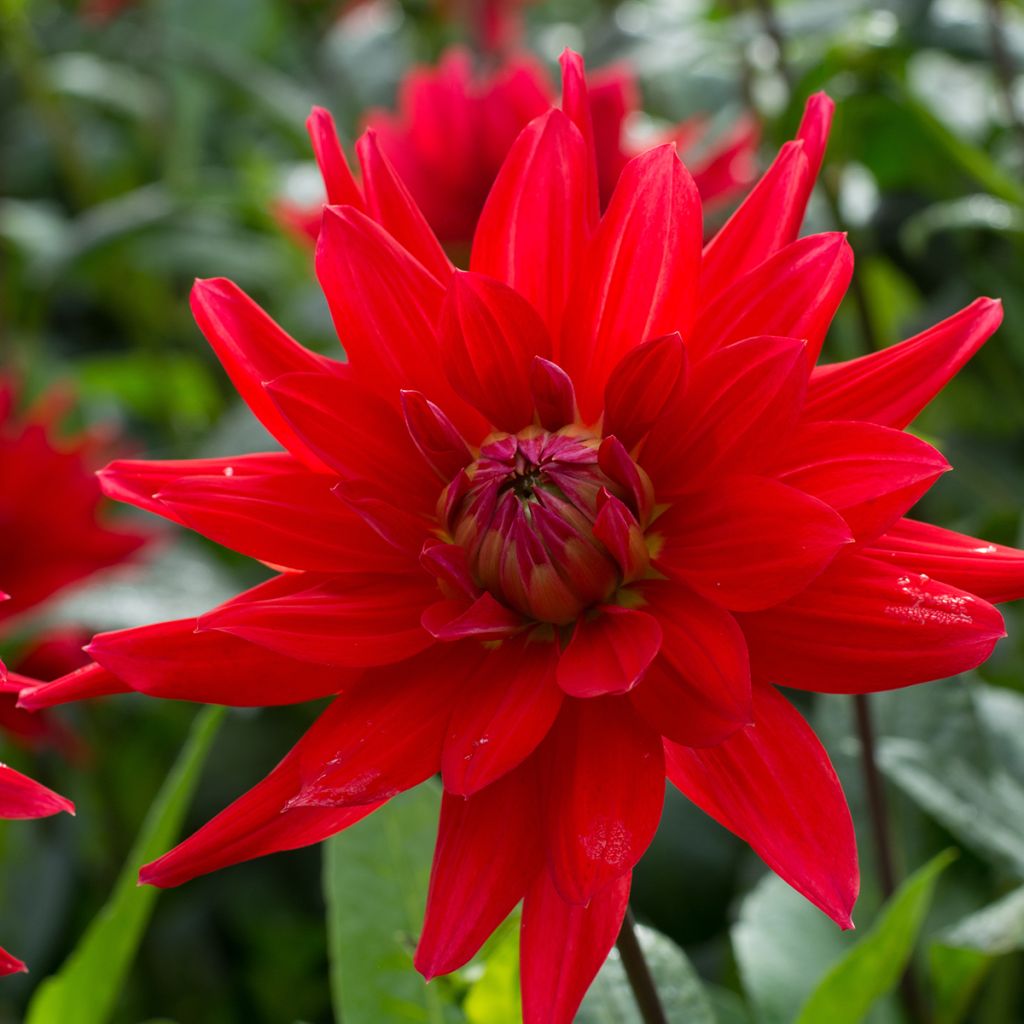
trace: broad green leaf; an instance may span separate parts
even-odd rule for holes
[[[698,975],[684,952],[668,938],[651,928],[638,926],[638,938],[654,980],[669,1024],[715,1024],[715,1018],[709,1000]],[[643,1024],[617,949],[613,949],[585,998],[576,1019],[576,1024]]]
[[[896,986],[909,959],[932,898],[937,878],[955,857],[955,851],[948,850],[940,853],[903,883],[883,910],[871,929],[824,977],[803,1007],[796,1024],[820,1024],[823,1020],[835,1024],[857,1024],[864,1019],[875,1002]]]
[[[742,902],[737,923],[732,930],[732,941],[743,989],[755,1010],[755,1019],[761,1024],[790,1024],[813,989],[815,982],[855,943],[854,933],[842,931],[819,910],[774,874],[765,874]]]
[[[41,984],[29,1007],[25,1024],[102,1024],[110,1018],[160,892],[156,888],[137,885],[138,867],[160,855],[175,843],[206,757],[224,714],[223,708],[206,708],[197,714],[184,747],[154,801],[111,896],[58,973]]]
[[[929,951],[930,968],[936,999],[938,1024],[953,1024],[962,1019],[977,988],[997,956],[1024,949],[1024,887],[1019,887],[989,906],[968,916],[945,930],[939,935]]]
[[[384,1022],[427,1022],[441,1024],[448,1019],[442,988],[436,983],[428,986],[413,967],[414,946],[422,924],[440,804],[439,786],[426,784],[399,796],[359,824],[324,843],[324,889],[327,906],[331,984],[336,1020],[345,1024],[380,1024]]]

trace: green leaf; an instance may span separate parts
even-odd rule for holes
[[[414,946],[422,924],[440,805],[440,790],[436,784],[426,784],[399,796],[359,824],[324,843],[324,889],[327,906],[331,984],[336,1020],[349,1024],[414,1021],[440,1024],[449,1018],[440,986],[426,984],[413,967]]]
[[[165,852],[177,838],[206,757],[224,714],[224,708],[206,708],[197,714],[183,749],[152,805],[111,896],[58,973],[41,984],[28,1009],[25,1024],[99,1024],[110,1019],[159,894],[156,888],[137,885],[138,867]]]
[[[765,874],[741,903],[738,921],[732,931],[732,942],[744,991],[754,1007],[759,1024],[790,1024],[813,989],[815,981],[855,943],[854,933],[842,931],[819,910],[774,874]]]
[[[955,851],[946,850],[936,856],[903,883],[883,910],[872,928],[826,975],[804,1005],[796,1024],[817,1024],[823,1020],[833,1024],[857,1024],[864,1019],[875,1002],[895,987],[911,955],[917,937],[931,902],[938,877],[956,856]]]
[[[936,996],[937,1024],[954,1024],[963,1017],[977,988],[997,956],[1024,949],[1024,885],[987,907],[970,915],[943,931],[929,951],[930,971]]]
[[[683,950],[665,936],[651,928],[638,926],[638,938],[658,991],[669,1024],[716,1024],[710,1002],[697,973]],[[643,1020],[638,1009],[617,949],[613,949],[587,994],[576,1018],[576,1024],[642,1024]]]

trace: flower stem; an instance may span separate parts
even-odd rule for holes
[[[631,988],[642,1018],[645,1024],[667,1024],[667,1018],[659,996],[651,973],[637,936],[635,919],[631,909],[628,906],[616,944]]]
[[[877,867],[883,896],[886,902],[893,896],[896,888],[896,875],[888,811],[883,780],[877,762],[874,728],[869,697],[865,694],[854,694],[856,724],[861,750],[861,764],[872,827]],[[924,1024],[928,1018],[922,995],[910,963],[900,980],[900,997],[908,1019],[915,1024]]]

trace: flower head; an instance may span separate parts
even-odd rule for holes
[[[116,462],[102,474],[106,493],[152,510],[281,570],[265,583],[198,618],[96,636],[91,667],[26,696],[34,705],[118,690],[247,706],[339,695],[272,773],[183,844],[142,870],[142,880],[165,887],[252,857],[316,842],[357,822],[396,794],[441,772],[445,796],[417,967],[429,977],[461,966],[521,899],[524,1019],[567,1023],[614,940],[625,910],[632,869],[655,834],[667,779],[746,842],[781,876],[845,928],[858,890],[856,847],[846,802],[824,749],[776,685],[837,693],[902,687],[973,667],[986,658],[1004,629],[992,602],[1024,596],[1024,555],[902,517],[949,465],[932,447],[902,429],[998,326],[1000,307],[985,298],[919,336],[857,361],[815,367],[827,329],[850,280],[853,255],[841,234],[796,238],[827,136],[832,103],[812,96],[799,131],[721,232],[704,248],[699,190],[671,145],[645,151],[624,167],[603,216],[596,201],[597,164],[580,60],[566,56],[565,107],[533,119],[512,144],[478,221],[469,273],[454,272],[399,178],[382,158],[364,164],[367,201],[326,209],[316,267],[349,361],[343,364],[303,349],[228,281],[198,282],[192,308],[240,394],[287,452],[173,463]]]
[[[508,153],[523,128],[552,105],[553,92],[547,71],[528,55],[510,55],[491,70],[478,72],[468,51],[454,47],[446,52],[435,68],[415,67],[401,84],[397,112],[377,111],[368,116],[367,125],[442,244],[468,245],[490,189]],[[590,88],[581,98],[588,104],[588,129],[596,157],[600,200],[606,205],[624,165],[641,150],[627,137],[627,121],[640,107],[637,85],[629,67],[620,63],[590,77]],[[708,149],[691,171],[705,203],[721,202],[737,194],[753,180],[757,131],[753,120],[742,118]],[[310,119],[309,128],[330,203],[351,203],[360,192],[346,166],[329,113],[317,108]],[[285,203],[279,207],[283,221],[315,241],[319,235],[322,205],[308,207]],[[675,144],[685,153],[703,143],[707,125],[699,116],[670,127],[658,141]],[[365,180],[369,178],[365,140],[357,151]]]

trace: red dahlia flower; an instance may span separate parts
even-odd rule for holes
[[[400,86],[397,114],[376,111],[366,122],[442,244],[469,244],[489,191],[510,149],[523,128],[552,105],[553,92],[548,75],[538,62],[526,55],[509,58],[494,71],[477,73],[469,53],[456,47],[445,54],[437,67],[413,69]],[[607,205],[621,170],[639,150],[624,134],[625,121],[641,107],[635,79],[626,65],[616,65],[591,77],[589,93],[590,118],[602,207]],[[753,181],[757,130],[753,121],[743,118],[690,169],[705,204],[728,199]],[[330,204],[374,205],[373,196],[363,197],[344,162],[331,116],[317,108],[308,123]],[[284,222],[315,240],[319,236],[322,206],[302,207],[284,203],[280,210]],[[707,127],[702,119],[694,118],[674,126],[659,141],[675,143],[683,153],[701,143]],[[373,176],[367,169],[366,139],[356,148],[365,181]]]
[[[534,119],[514,142],[478,222],[469,273],[454,272],[372,136],[364,138],[369,202],[327,208],[316,267],[350,361],[343,364],[305,350],[227,280],[197,282],[192,298],[198,322],[243,398],[288,451],[190,462],[116,462],[102,474],[107,493],[159,513],[281,570],[267,582],[198,618],[99,635],[90,646],[96,664],[28,696],[34,704],[119,691],[238,705],[281,704],[338,694],[316,723],[269,776],[178,847],[141,871],[142,881],[166,887],[239,861],[316,842],[351,825],[400,792],[440,772],[445,790],[427,911],[415,963],[427,978],[463,965],[521,899],[523,1014],[528,1022],[569,1021],[621,926],[633,868],[655,834],[667,779],[752,846],[770,867],[845,928],[859,887],[854,831],[838,779],[812,730],[775,686],[833,692],[884,691],[975,667],[1004,633],[994,602],[1024,595],[1024,554],[902,517],[948,466],[940,453],[903,429],[999,324],[1000,305],[986,298],[901,345],[844,364],[813,365],[852,273],[852,254],[842,234],[796,237],[829,129],[831,102],[813,96],[800,129],[732,219],[703,250],[699,191],[671,145],[649,150],[626,165],[604,216],[599,218],[593,136],[579,58],[565,60],[567,106]]]

